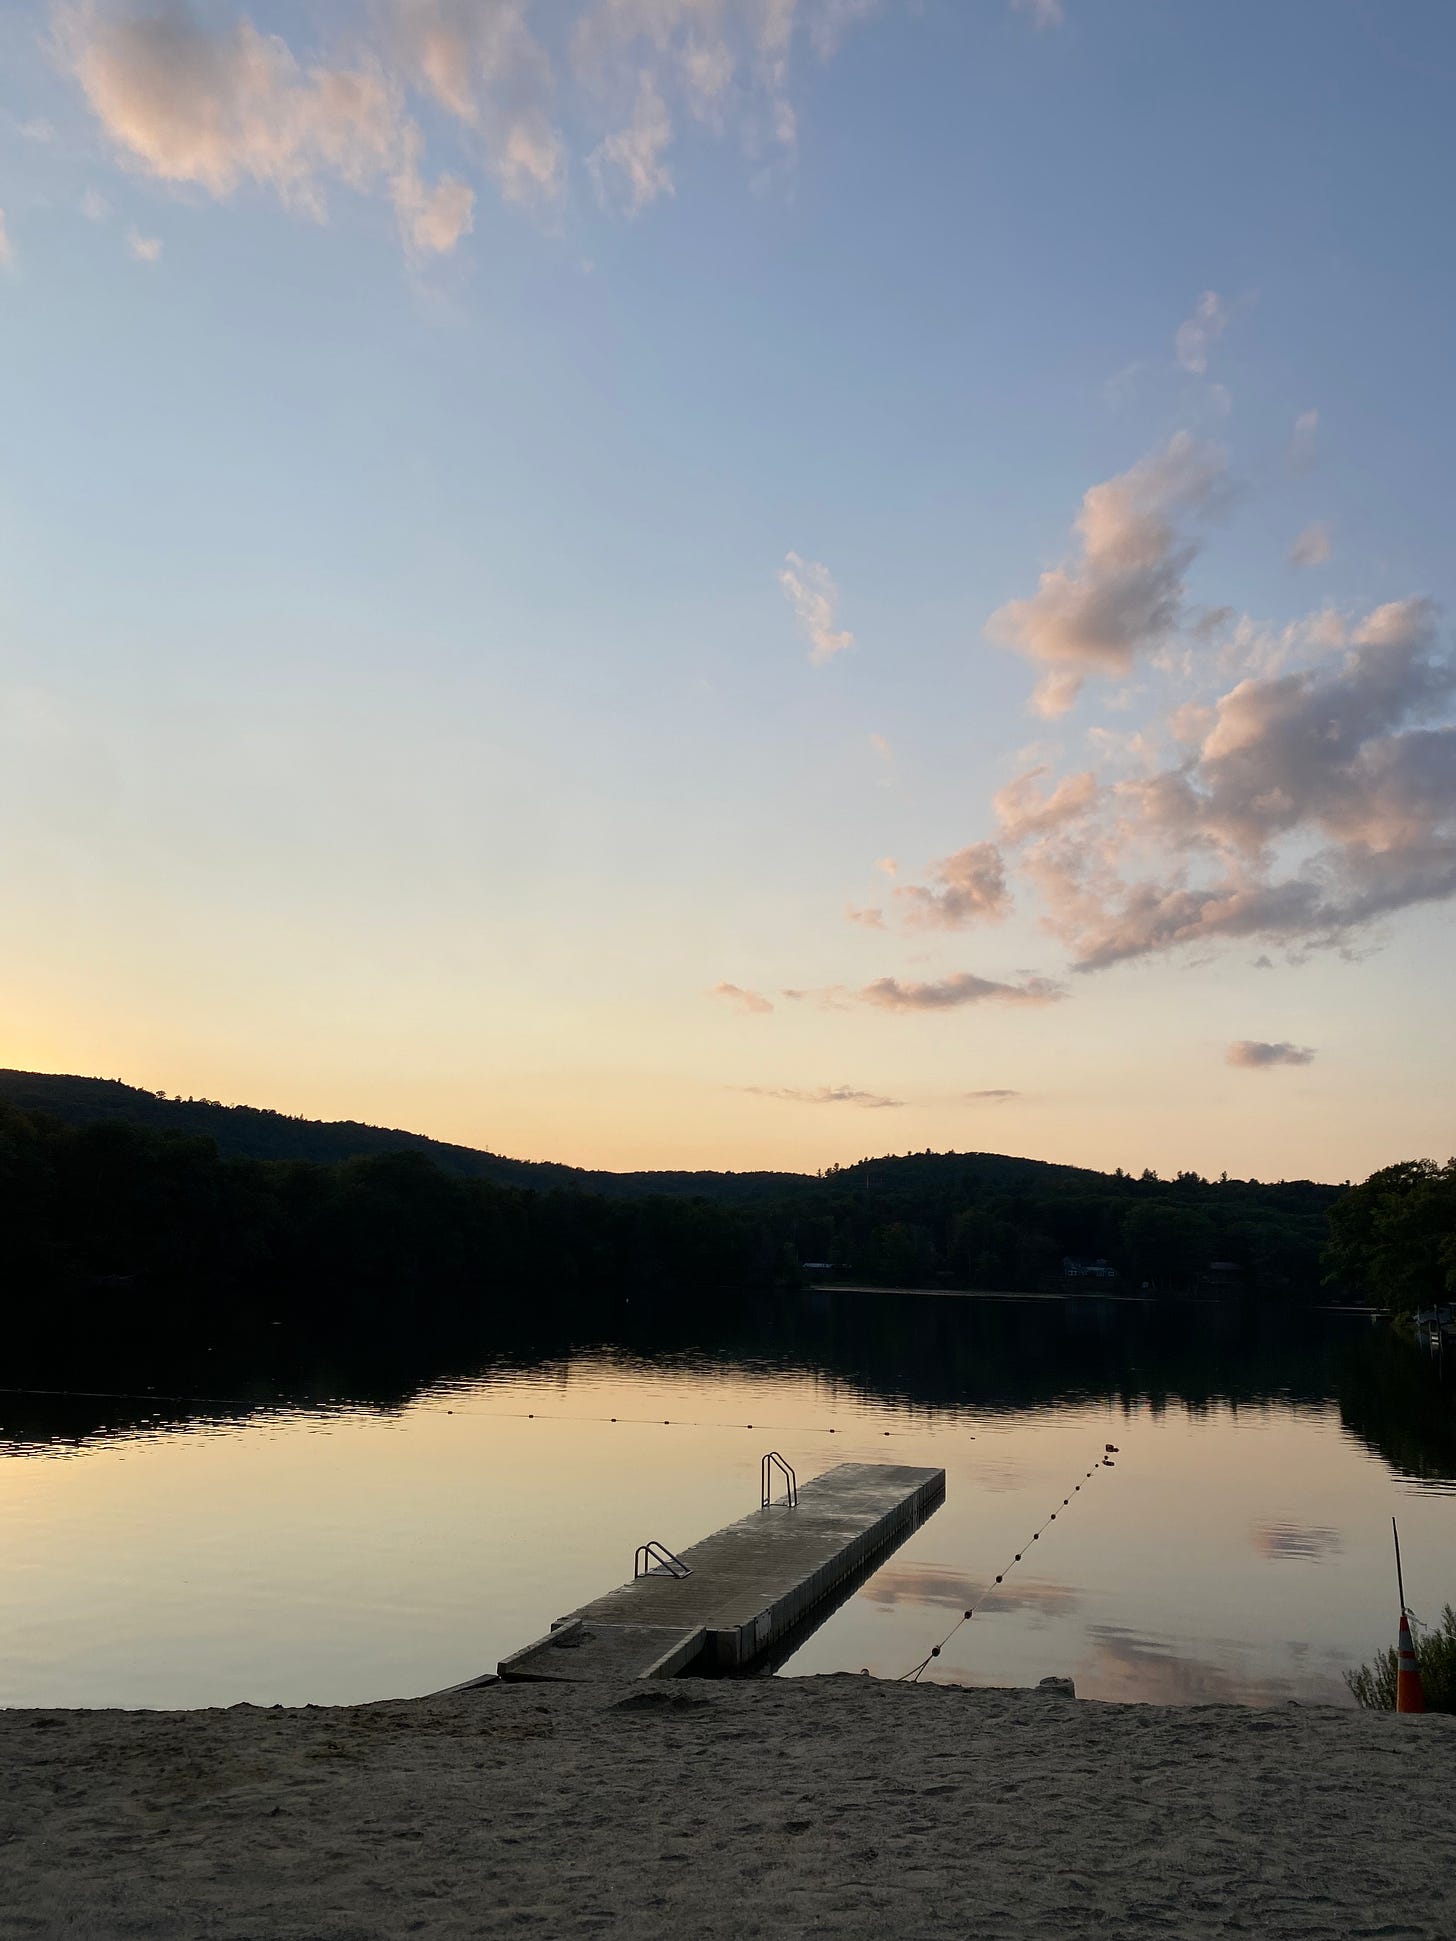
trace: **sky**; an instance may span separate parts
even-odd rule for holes
[[[1456,258],[1449,244],[1456,12],[1432,0],[578,0],[402,0],[260,8],[82,2],[0,10],[0,1065],[122,1078],[160,1091],[406,1127],[516,1155],[608,1167],[818,1168],[881,1152],[988,1149],[1101,1167],[1339,1180],[1453,1146],[1450,963],[1456,876],[1456,667],[1452,663]]]

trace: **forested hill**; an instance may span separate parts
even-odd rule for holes
[[[513,1200],[539,1262],[570,1228],[569,1255],[583,1275],[604,1246],[624,1261],[685,1265],[689,1255],[761,1277],[797,1279],[805,1262],[875,1284],[1025,1289],[1113,1279],[1161,1291],[1225,1287],[1313,1293],[1326,1269],[1327,1215],[1343,1189],[1309,1182],[1107,1173],[996,1154],[927,1152],[867,1159],[818,1174],[653,1172],[609,1173],[512,1159],[391,1129],[309,1121],[262,1109],[167,1097],[112,1081],[0,1071],[0,1195],[27,1175],[50,1178],[48,1228],[34,1235],[35,1258],[70,1256],[84,1239],[88,1272],[131,1272],[154,1248],[186,1234],[196,1261],[222,1256],[221,1243],[191,1228],[211,1184],[237,1232],[247,1229],[249,1194],[268,1204],[271,1257],[318,1260],[320,1219],[299,1212],[321,1194],[330,1207],[331,1259],[357,1261],[359,1233],[375,1234],[387,1198],[400,1257],[426,1259],[419,1237],[446,1231],[443,1206],[455,1206],[463,1234]],[[160,1211],[146,1227],[95,1221],[95,1191],[103,1185],[121,1210],[137,1203],[143,1173]],[[5,1112],[14,1116],[15,1153],[6,1158]],[[40,1218],[39,1183],[28,1192],[31,1225]],[[1351,1286],[1372,1277],[1351,1255]]]
[[[615,1172],[518,1159],[441,1141],[420,1133],[347,1121],[316,1121],[268,1109],[150,1091],[117,1080],[0,1069],[0,1102],[30,1113],[44,1113],[75,1127],[116,1121],[162,1132],[210,1138],[223,1158],[296,1161],[333,1165],[346,1160],[407,1151],[420,1152],[449,1174],[538,1191],[562,1190],[638,1198],[656,1195],[706,1198],[727,1203],[775,1199],[814,1187],[821,1176],[786,1172],[662,1171]],[[828,1171],[844,1191],[918,1202],[964,1187],[969,1170],[980,1187],[1029,1191],[1039,1187],[1105,1184],[1107,1176],[1089,1169],[992,1153],[925,1153],[867,1159]]]
[[[106,1079],[0,1069],[0,1102],[26,1112],[47,1114],[75,1127],[115,1121],[158,1131],[211,1138],[222,1156],[234,1159],[305,1161],[325,1165],[403,1151],[420,1152],[449,1174],[525,1189],[583,1191],[635,1198],[657,1194],[733,1201],[762,1198],[804,1184],[805,1175],[767,1172],[729,1173],[676,1171],[621,1173],[583,1169],[557,1163],[525,1161],[440,1141],[419,1133],[352,1122],[315,1121],[263,1108],[169,1095]]]

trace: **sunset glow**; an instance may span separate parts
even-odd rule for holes
[[[1451,1144],[1449,957],[1456,878],[1456,674],[1450,652],[1454,277],[1445,252],[1456,22],[1445,8],[1296,7],[690,0],[662,4],[141,7],[95,0],[13,9],[1,30],[0,866],[5,885],[0,1063],[409,1129],[500,1152],[602,1167],[816,1168],[869,1153],[976,1148],[1102,1166],[1339,1180]]]

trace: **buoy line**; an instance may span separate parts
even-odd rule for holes
[[[304,1414],[401,1413],[459,1416],[481,1419],[634,1426],[667,1426],[777,1433],[876,1437],[889,1439],[937,1433],[937,1427],[884,1430],[868,1425],[817,1425],[707,1420],[689,1418],[597,1417],[538,1410],[499,1411],[443,1406],[440,1401],[397,1404],[382,1404],[350,1399],[307,1401],[281,1396],[271,1399],[197,1395],[158,1391],[102,1391],[0,1385],[0,1395],[24,1395],[74,1399],[110,1399],[184,1403],[211,1410],[244,1412],[253,1415],[291,1412]],[[142,1415],[134,1426],[143,1427],[150,1418]]]
[[[977,1605],[965,1610],[946,1634],[915,1667],[900,1676],[898,1682],[916,1682],[933,1661],[940,1656],[945,1647],[974,1615]],[[985,1595],[989,1596],[1022,1559],[1032,1543],[1036,1542],[1063,1509],[1069,1507],[1071,1498],[1069,1494],[1014,1555],[1012,1559],[995,1578]],[[1083,1481],[1089,1480],[1103,1467],[1115,1467],[1112,1458],[1118,1454],[1118,1446],[1108,1443],[1098,1463],[1084,1473]],[[1080,1493],[1083,1485],[1079,1482],[1073,1486],[1071,1494]]]

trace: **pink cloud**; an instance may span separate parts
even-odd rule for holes
[[[1181,720],[1191,750],[1177,765],[1145,778],[1117,783],[1032,847],[1024,863],[1054,926],[1083,970],[1192,943],[1242,936],[1303,945],[1334,943],[1391,911],[1456,895],[1456,727],[1448,719],[1456,681],[1451,660],[1436,653],[1434,608],[1411,598],[1380,607],[1353,631],[1344,656],[1280,674],[1241,680],[1202,716]]]
[[[1088,675],[1122,680],[1131,672],[1138,653],[1164,646],[1173,636],[1184,614],[1186,572],[1199,549],[1172,524],[1175,514],[1209,507],[1216,499],[1224,478],[1224,455],[1179,432],[1165,449],[1086,492],[1076,524],[1081,550],[1073,563],[1044,572],[1035,595],[1006,603],[989,618],[988,636],[1022,653],[1045,669],[1033,697],[1034,710],[1049,717],[1071,707]]]
[[[854,993],[856,1001],[873,1007],[895,1011],[942,1011],[985,1002],[1041,1005],[1057,1001],[1066,994],[1048,979],[1034,977],[1018,985],[985,979],[965,971],[926,982],[903,982],[893,977],[883,977]]]
[[[1200,375],[1206,373],[1211,345],[1222,335],[1230,319],[1229,308],[1216,291],[1205,291],[1199,299],[1191,315],[1180,326],[1175,337],[1175,349],[1178,362],[1187,371]]]
[[[122,16],[81,5],[62,15],[59,36],[63,52],[101,126],[128,163],[163,181],[198,186],[217,199],[228,198],[246,181],[270,190],[292,209],[323,221],[330,185],[389,195],[408,246],[423,252],[449,252],[472,225],[473,191],[450,175],[428,184],[420,170],[421,130],[405,111],[400,86],[376,55],[362,55],[355,66],[303,66],[280,36],[262,33],[245,17],[213,26],[184,7],[154,14]]]
[[[773,1003],[760,992],[728,982],[719,982],[709,994],[746,1013],[763,1014],[773,1012]]]
[[[892,892],[911,923],[953,930],[977,921],[999,921],[1012,907],[1001,854],[994,843],[976,842],[934,864],[930,871],[934,887],[905,884]]]
[[[1329,527],[1325,523],[1317,522],[1306,527],[1291,545],[1288,557],[1291,564],[1297,567],[1311,567],[1326,563],[1331,555],[1331,539]]]
[[[836,626],[838,590],[828,568],[820,563],[803,559],[798,553],[789,552],[777,578],[810,645],[810,661],[821,666],[854,644],[854,634]],[[881,738],[871,737],[872,743]]]

